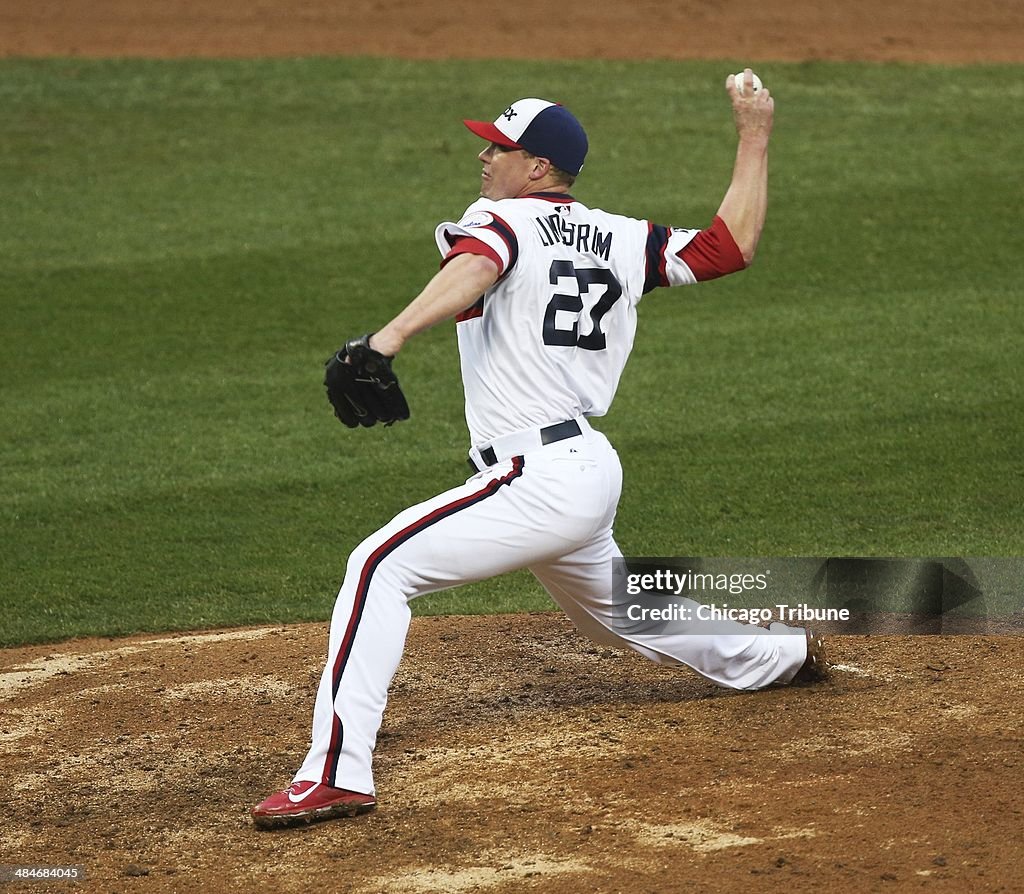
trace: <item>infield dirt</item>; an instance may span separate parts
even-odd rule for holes
[[[556,892],[1022,891],[1021,800],[1024,639],[1020,637],[837,637],[831,641],[832,681],[819,687],[726,693],[687,672],[655,667],[634,654],[592,647],[558,614],[415,619],[377,749],[378,811],[364,817],[278,833],[256,832],[247,809],[287,781],[305,750],[311,705],[326,646],[326,625],[220,631],[181,636],[81,641],[0,651],[0,768],[9,790],[0,833],[0,864],[80,865],[88,875],[84,884],[27,882],[32,891]],[[530,0],[507,8],[457,2],[429,5],[354,0],[348,4],[177,0],[156,4],[111,0],[29,3],[0,2],[0,54],[180,57],[357,53],[425,57],[821,59],[945,62],[1024,62],[1024,7],[1010,2],[823,5],[802,0],[756,5],[595,1],[572,15],[568,50],[549,5]]]
[[[440,892],[536,890],[550,892],[778,891],[1019,891],[1021,736],[1023,638],[843,637],[833,639],[833,682],[808,688],[729,694],[687,672],[658,667],[631,653],[592,647],[558,615],[415,619],[378,746],[379,809],[368,816],[275,833],[257,832],[248,821],[248,807],[287,780],[305,752],[310,701],[321,667],[326,632],[319,625],[246,629],[179,636],[90,641],[8,650],[0,656],[0,694],[3,700],[3,771],[9,790],[1,862],[85,866],[88,891],[265,891]]]

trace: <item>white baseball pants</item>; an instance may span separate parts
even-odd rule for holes
[[[621,488],[621,465],[608,440],[581,419],[582,435],[553,443],[498,463],[443,494],[408,509],[360,544],[351,554],[332,617],[327,660],[316,695],[310,751],[294,779],[318,781],[330,786],[374,794],[371,761],[390,683],[399,664],[411,616],[409,603],[414,597],[528,567],[583,634],[599,644],[631,648],[659,664],[684,664],[724,687],[755,690],[793,677],[807,655],[804,636],[766,633],[762,627],[717,622],[712,633],[701,634],[699,623],[689,634],[624,636],[612,628],[612,559],[621,556],[611,531]]]

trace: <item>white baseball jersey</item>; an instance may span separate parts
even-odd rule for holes
[[[482,198],[471,205],[458,223],[441,223],[434,234],[441,253],[447,256],[460,237],[470,237],[484,244],[462,249],[485,254],[499,265],[500,279],[469,311],[459,315],[457,329],[465,393],[467,422],[474,445],[512,432],[582,416],[602,416],[608,411],[633,344],[638,301],[654,286],[692,284],[699,279],[679,254],[700,230],[672,229],[591,208],[562,193],[545,193],[496,201]]]

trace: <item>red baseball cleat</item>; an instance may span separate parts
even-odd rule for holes
[[[296,781],[284,790],[273,794],[252,809],[251,813],[255,826],[264,829],[279,828],[338,817],[349,817],[368,812],[377,805],[374,796],[331,787],[312,781]]]

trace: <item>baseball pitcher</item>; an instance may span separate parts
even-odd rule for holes
[[[491,121],[464,122],[482,140],[480,196],[457,221],[443,222],[435,231],[443,266],[405,310],[370,336],[353,339],[329,361],[325,381],[337,417],[349,427],[389,424],[410,416],[391,362],[409,338],[442,321],[455,318],[473,473],[465,483],[401,513],[352,551],[331,620],[327,659],[315,700],[310,750],[288,788],[270,796],[251,811],[256,826],[268,828],[366,812],[376,805],[371,762],[389,686],[403,651],[413,597],[528,567],[582,633],[599,644],[633,649],[654,662],[687,666],[725,688],[748,689],[821,678],[825,668],[821,638],[790,628],[766,630],[737,623],[682,635],[629,636],[612,627],[612,560],[621,556],[612,531],[623,478],[616,451],[590,421],[607,413],[633,344],[638,309],[644,296],[660,287],[686,286],[741,271],[753,261],[767,207],[768,151],[775,102],[767,88],[743,90],[731,74],[726,81],[738,136],[733,176],[713,222],[704,229],[672,227],[588,207],[571,193],[589,148],[584,128],[565,106],[537,98],[518,99]]]

